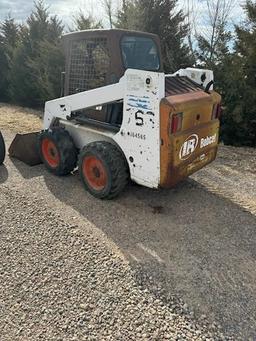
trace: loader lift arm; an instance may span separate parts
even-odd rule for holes
[[[110,85],[105,86],[91,90],[81,92],[46,102],[45,107],[44,125],[44,129],[49,129],[55,119],[62,119],[67,120],[71,118],[72,112],[97,106],[121,100],[124,98],[124,77],[122,77],[118,83]]]

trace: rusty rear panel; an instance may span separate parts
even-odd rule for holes
[[[212,115],[213,105],[220,102],[221,98],[217,93],[213,92],[210,94],[198,90],[167,97],[162,100],[160,113],[161,135],[161,174],[160,187],[171,187],[214,160],[216,156],[218,143],[219,131],[219,119],[212,120]],[[183,113],[182,127],[180,131],[175,134],[171,134],[170,127],[170,123],[173,115],[179,113]]]

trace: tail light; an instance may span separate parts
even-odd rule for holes
[[[176,113],[178,114],[173,114],[171,117],[171,121],[170,128],[171,134],[175,134],[176,132],[180,131],[182,127],[183,113]]]
[[[212,114],[212,120],[216,119],[220,119],[220,118],[222,111],[222,107],[220,103],[216,103],[215,105],[214,103]]]

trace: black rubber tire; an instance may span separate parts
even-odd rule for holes
[[[2,135],[0,131],[0,165],[3,164],[5,157],[6,151],[5,147],[5,143]]]
[[[85,146],[81,152],[79,156],[79,160],[78,165],[79,173],[83,183],[86,190],[95,197],[99,199],[112,199],[116,197],[123,191],[126,186],[128,182],[129,176],[128,166],[125,158],[122,153],[117,147],[112,144],[108,142],[102,141],[103,142],[93,142]],[[83,172],[83,161],[86,156],[91,156],[95,157],[101,161],[107,174],[107,183],[103,190],[96,190],[90,186]]]
[[[75,169],[77,165],[78,153],[72,138],[68,132],[68,131],[62,128],[53,128],[51,131],[49,130],[42,131],[39,136],[39,153],[42,161],[50,172],[58,176],[64,176],[69,174]],[[53,142],[58,152],[60,157],[60,161],[57,167],[52,167],[45,159],[43,155],[42,148],[42,144],[44,139],[48,139]]]

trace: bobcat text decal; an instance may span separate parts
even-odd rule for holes
[[[200,145],[199,142],[199,138],[197,134],[192,134],[186,139],[181,148],[179,154],[179,158],[182,160],[187,160],[192,154],[196,149],[198,145],[199,145],[200,149],[201,149],[216,142],[217,140],[217,134],[216,134],[212,136],[208,136],[204,138],[201,138],[200,143]]]

